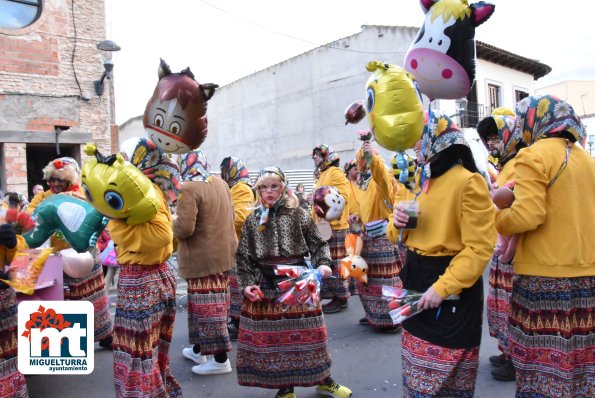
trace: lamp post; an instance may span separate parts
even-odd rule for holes
[[[104,82],[105,78],[110,79],[111,77],[114,65],[114,54],[122,48],[116,44],[116,43],[110,40],[104,40],[97,45],[97,49],[98,49],[103,60],[104,71],[100,79],[94,82],[95,86],[95,91],[98,96],[102,95],[104,91]]]
[[[589,146],[589,152],[592,157],[592,146],[595,141],[595,135],[590,135],[589,134],[587,143]]]

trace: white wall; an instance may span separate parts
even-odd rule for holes
[[[478,99],[478,103],[482,103],[489,107],[488,83],[499,85],[501,88],[501,106],[507,107],[513,109],[516,102],[515,97],[515,89],[525,91],[532,95],[534,92],[534,80],[532,75],[479,59],[478,58],[477,63],[476,82]]]

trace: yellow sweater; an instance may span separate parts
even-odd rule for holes
[[[330,222],[332,230],[343,230],[349,228],[348,220],[349,212],[349,194],[350,192],[349,183],[343,171],[339,167],[331,166],[324,171],[320,173],[320,176],[316,183],[315,189],[316,189],[322,186],[334,186],[345,199],[346,204],[340,219]],[[312,216],[315,222],[319,221],[319,218],[312,209]]]
[[[515,170],[515,200],[511,208],[498,211],[496,217],[496,225],[499,232],[505,235],[521,233],[514,260],[514,270],[518,274],[553,277],[574,277],[595,275],[595,247],[592,242],[595,232],[595,162],[587,152],[576,146],[571,150],[567,166],[551,187],[546,187],[557,173],[565,157],[565,140],[560,138],[547,138],[537,142],[530,147],[521,150],[516,157]]]
[[[251,188],[247,183],[240,182],[231,187],[231,197],[234,210],[234,216],[235,230],[239,240],[242,228],[242,227],[247,217],[253,210],[255,198]]]
[[[486,182],[482,176],[477,173],[471,173],[462,166],[458,164],[438,178],[430,180],[429,191],[418,196],[420,211],[417,229],[405,231],[403,239],[408,248],[426,256],[455,256],[446,271],[433,286],[442,299],[453,294],[459,294],[463,288],[470,288],[482,274],[492,255],[496,237],[494,218],[495,213]],[[388,238],[394,243],[398,242],[399,230],[395,227],[391,216],[387,234]]]
[[[161,203],[157,213],[152,219],[144,223],[137,225],[130,225],[124,222],[117,220],[110,220],[107,226],[111,237],[116,245],[117,259],[119,264],[151,265],[155,265],[163,263],[171,256],[173,249],[172,239],[173,241],[172,219],[170,211],[164,195],[156,185],[161,198]]]
[[[360,197],[360,218],[363,224],[378,220],[387,219],[392,215],[392,209],[388,206],[392,206],[393,198],[393,178],[385,166],[380,155],[374,155],[370,167],[372,177],[366,190],[362,190]]]
[[[24,239],[21,235],[17,235],[17,243],[15,247],[11,249],[6,248],[4,245],[0,245],[0,271],[5,267],[3,266],[10,264],[16,252],[20,250],[24,250],[29,249]]]
[[[359,215],[360,209],[360,201],[362,192],[356,181],[347,180],[349,181],[350,192],[348,202],[348,211],[349,215],[355,215],[355,214]]]
[[[502,187],[508,182],[514,179],[514,165],[516,161],[516,158],[513,158],[504,164],[504,165],[497,176],[496,181],[496,188]]]

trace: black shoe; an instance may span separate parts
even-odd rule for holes
[[[493,366],[497,368],[505,364],[509,361],[504,354],[499,354],[501,355],[497,355],[491,356],[489,357],[489,361],[492,365]]]
[[[339,312],[348,307],[348,302],[345,300],[333,299],[327,304],[322,306],[323,313],[328,314],[335,313]]]
[[[401,332],[402,328],[402,326],[400,325],[394,325],[396,326],[383,327],[379,327],[375,328],[378,332],[390,334],[391,333],[397,333]]]
[[[366,317],[359,319],[359,324],[362,325],[370,325],[370,324],[367,318]]]
[[[509,360],[504,364],[496,368],[491,371],[492,376],[495,380],[502,381],[515,381],[515,370],[511,360]]]
[[[230,340],[233,341],[237,341],[238,339],[238,330],[235,325],[231,322],[230,321],[227,325],[228,332]]]
[[[113,350],[112,344],[113,342],[113,338],[111,335],[99,341],[99,346],[106,349],[114,351]]]

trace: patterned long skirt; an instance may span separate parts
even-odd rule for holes
[[[595,329],[593,319],[593,308],[595,308],[595,276],[568,278],[558,278],[518,275],[514,281],[509,315],[510,352],[516,371],[517,397],[595,397]]]
[[[229,271],[217,274],[198,278],[187,279],[188,301],[188,318],[189,340],[190,344],[199,344],[201,355],[212,355],[231,351],[232,349],[227,327],[227,318],[229,302],[228,284],[229,280]]]
[[[364,246],[361,255],[368,265],[368,281],[367,285],[357,280],[357,290],[365,312],[365,316],[371,326],[382,328],[393,327],[393,323],[389,313],[388,300],[382,298],[382,286],[402,287],[402,282],[398,276],[402,266],[395,247],[386,237],[376,238],[376,239],[364,236]]]
[[[17,356],[17,305],[15,291],[11,288],[0,286],[0,389],[0,398],[28,398],[28,393],[25,378],[18,370],[17,365],[18,361]]]
[[[243,300],[237,349],[237,377],[240,385],[276,389],[293,386],[307,387],[323,383],[330,375],[331,359],[327,344],[327,330],[320,305],[314,308],[309,308],[305,305],[290,306],[286,311],[275,300],[279,295],[276,291],[261,285],[265,297],[264,301],[252,303],[248,300]]]
[[[512,285],[514,272],[512,263],[503,263],[498,260],[497,256],[493,256],[489,265],[489,279],[487,303],[487,317],[490,336],[497,338],[498,342],[498,349],[507,357],[509,357],[508,312],[510,299],[512,292]]]
[[[479,351],[479,346],[467,349],[456,349],[441,347],[416,337],[404,330],[402,336],[403,395],[406,398],[453,397],[473,398],[478,367]]]
[[[240,290],[237,278],[237,271],[236,266],[229,271],[229,280],[230,302],[228,316],[233,320],[239,320],[241,311],[242,297],[243,295],[241,290]]]
[[[333,230],[331,238],[328,242],[333,265],[332,268],[332,272],[333,278],[323,279],[321,287],[321,299],[331,299],[336,298],[342,300],[346,300],[350,297],[349,286],[349,281],[341,278],[341,272],[340,261],[347,256],[344,243],[346,237],[349,232],[349,228],[344,230]]]
[[[64,299],[74,301],[84,300],[92,303],[94,307],[94,314],[95,318],[94,323],[94,341],[97,342],[111,335],[112,333],[112,323],[111,316],[109,312],[109,301],[105,289],[105,284],[102,267],[100,263],[96,262],[89,276],[85,278],[72,278],[64,274],[64,282],[67,287],[64,293]]]
[[[175,296],[176,282],[172,272],[167,263],[157,265],[122,265],[117,289],[118,296],[113,337],[114,361],[114,373],[116,398],[145,398],[182,397],[181,387],[170,372],[168,352],[172,337],[175,317]]]

